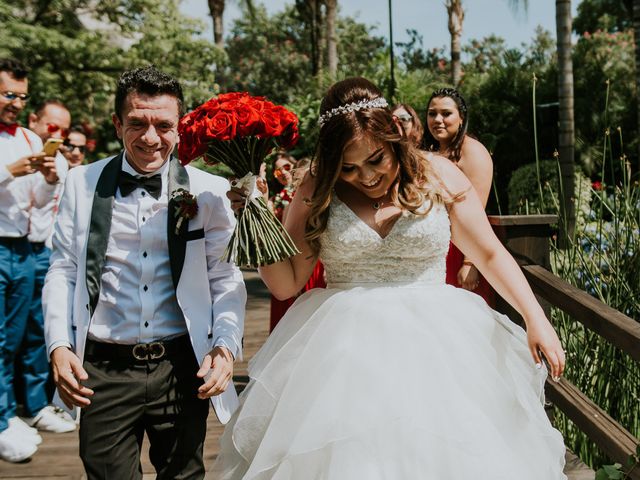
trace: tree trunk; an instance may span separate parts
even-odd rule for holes
[[[567,246],[568,239],[573,238],[575,225],[574,184],[574,173],[575,169],[574,154],[574,99],[572,49],[571,37],[572,27],[571,0],[556,0],[556,19],[558,66],[559,133],[558,145],[562,187],[561,215],[560,224],[560,248]]]
[[[447,0],[445,4],[448,15],[448,27],[451,37],[451,61],[452,83],[455,88],[459,85],[461,78],[461,39],[464,17],[464,10],[462,6],[462,0]]]
[[[633,0],[633,24],[634,32],[635,54],[635,75],[636,91],[637,111],[638,131],[640,131],[640,0]],[[640,172],[640,142],[639,147],[637,168],[637,172]]]
[[[215,45],[222,49],[224,45],[223,34],[224,25],[223,27],[223,14],[225,6],[225,0],[208,0],[209,9],[213,22],[213,27],[214,41]]]
[[[327,60],[328,72],[331,78],[335,79],[337,75],[338,63],[337,36],[336,28],[337,6],[337,0],[325,0],[326,8],[326,27],[327,49]]]

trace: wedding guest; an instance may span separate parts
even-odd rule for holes
[[[302,177],[308,168],[308,164],[300,165],[298,161],[292,156],[287,154],[279,154],[274,163],[274,176],[282,187],[279,191],[269,199],[269,204],[278,219],[283,222],[286,215],[287,209],[295,194],[295,190],[300,183]],[[324,270],[321,262],[318,262],[313,273],[301,291],[296,295],[286,299],[280,300],[271,294],[270,313],[270,333],[274,330],[279,321],[300,294],[305,292],[314,288],[323,288],[327,285],[324,280]]]
[[[422,142],[424,131],[424,129],[419,117],[415,110],[409,104],[397,104],[392,109],[393,118],[397,119],[405,135],[414,145],[419,146]]]
[[[24,336],[34,285],[34,260],[27,236],[29,229],[29,210],[32,205],[43,206],[53,197],[58,180],[54,158],[45,155],[42,151],[42,140],[33,132],[20,126],[17,122],[29,99],[27,68],[17,59],[0,58],[0,356],[0,459],[12,462],[20,462],[32,456],[42,440],[37,431],[24,423],[16,414],[16,404],[13,389],[15,358]]]
[[[321,479],[470,479],[567,480],[563,472],[565,449],[560,433],[553,428],[544,410],[543,391],[547,373],[541,357],[549,362],[552,376],[558,381],[565,363],[562,345],[516,263],[493,233],[477,194],[464,174],[447,158],[415,149],[402,135],[380,90],[364,78],[349,78],[332,85],[320,104],[319,137],[315,164],[293,197],[285,226],[301,253],[258,270],[269,289],[280,299],[299,292],[321,257],[326,269],[328,286],[305,293],[289,310],[249,365],[250,382],[242,395],[240,408],[226,427],[211,478],[217,480],[260,478]],[[467,291],[445,284],[445,259],[450,239],[460,247],[525,319],[527,332]],[[244,194],[229,192],[234,207],[240,210],[245,202]]]
[[[75,430],[76,423],[59,408],[49,404],[50,378],[50,369],[44,335],[44,323],[41,298],[44,281],[49,265],[51,238],[55,214],[57,210],[68,168],[66,159],[58,149],[55,156],[56,167],[60,181],[50,201],[43,207],[32,206],[29,213],[29,232],[28,237],[35,261],[34,278],[34,290],[24,337],[16,359],[18,366],[16,371],[21,377],[23,408],[23,420],[29,425],[39,430],[57,433],[63,433]],[[71,116],[65,105],[57,100],[48,100],[38,105],[29,116],[29,128],[39,136],[43,143],[50,139],[66,140],[71,122]]]
[[[191,167],[184,167],[171,155],[178,142],[177,126],[183,107],[182,87],[175,79],[151,66],[124,72],[116,88],[113,124],[125,148],[118,155],[69,171],[53,237],[53,251],[43,293],[46,338],[59,398],[67,408],[80,407],[80,454],[89,480],[141,478],[140,447],[145,432],[150,442],[150,458],[159,479],[196,479],[204,477],[203,449],[210,398],[219,420],[226,423],[238,400],[232,381],[234,359],[241,358],[246,293],[239,268],[220,260],[234,227],[234,217],[225,194],[229,182]]]
[[[468,178],[478,194],[483,206],[486,206],[491,189],[493,173],[493,165],[491,157],[485,146],[467,133],[468,123],[468,111],[466,102],[457,90],[450,88],[444,88],[433,92],[427,104],[427,128],[424,139],[424,145],[427,150],[434,151],[452,161]],[[490,306],[495,306],[495,292],[470,259],[464,256],[460,250],[452,243],[447,258],[447,283],[459,287],[472,291],[483,297]]]
[[[69,169],[85,163],[87,146],[87,137],[82,127],[78,126],[73,126],[70,130],[68,135],[61,149],[61,151],[67,161]]]

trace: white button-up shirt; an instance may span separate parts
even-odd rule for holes
[[[157,200],[142,188],[138,188],[125,198],[118,189],[115,195],[110,235],[101,280],[101,288],[98,303],[90,325],[88,338],[101,342],[125,344],[146,343],[187,333],[185,321],[177,302],[171,272],[168,250],[167,227],[168,203],[168,180],[169,162],[167,161],[159,170],[146,176],[160,174],[162,179],[161,197]],[[128,162],[124,155],[122,167],[123,171],[135,176],[140,176]]]
[[[58,206],[63,190],[63,184],[69,169],[68,164],[64,156],[59,152],[55,156],[57,174],[59,179],[59,182],[51,199],[44,207],[40,208],[33,206],[30,211],[30,218],[28,238],[30,242],[44,242],[47,247],[51,248],[51,239],[53,232],[53,226]]]
[[[13,177],[7,167],[19,159],[42,151],[42,141],[36,134],[20,126],[14,136],[4,132],[0,132],[0,237],[8,237],[17,238],[26,236],[29,230],[29,211],[32,205],[43,206],[53,198],[56,186],[48,184],[40,172],[19,177]]]

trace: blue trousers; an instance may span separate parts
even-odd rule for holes
[[[52,390],[50,383],[50,371],[44,335],[44,322],[42,306],[42,291],[46,274],[50,263],[51,250],[42,244],[32,244],[32,248],[35,265],[35,280],[32,300],[27,321],[25,334],[19,351],[16,357],[16,375],[21,376],[15,380],[14,389],[20,385],[22,391],[16,393],[24,406],[24,417],[34,417],[43,408],[49,404],[49,391]]]
[[[5,430],[8,425],[8,419],[16,415],[13,389],[14,363],[15,357],[24,337],[30,306],[33,296],[35,264],[30,245],[26,238],[14,239],[4,237],[0,239],[0,432]]]

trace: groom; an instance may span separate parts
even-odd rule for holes
[[[182,112],[183,96],[179,82],[151,66],[124,72],[117,86],[113,123],[125,149],[117,156],[69,171],[55,227],[52,258],[43,293],[47,343],[59,396],[67,407],[81,407],[80,428],[80,454],[89,479],[142,479],[139,457],[144,432],[150,440],[150,458],[160,479],[197,479],[205,476],[202,455],[209,398],[220,421],[226,423],[238,401],[232,381],[233,360],[240,357],[246,293],[239,269],[220,260],[235,223],[225,194],[229,187],[226,181],[190,167],[183,168],[171,154],[178,142],[177,125]]]

